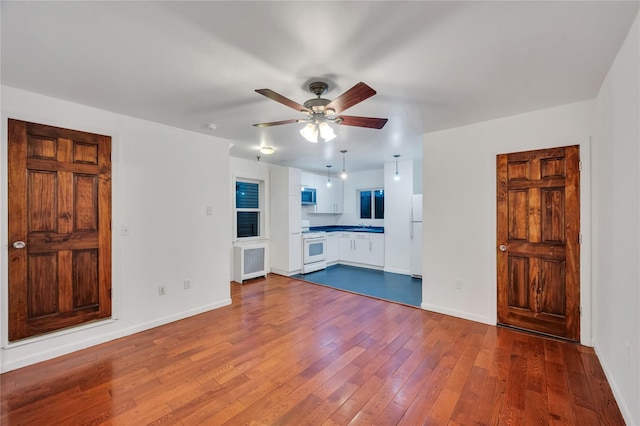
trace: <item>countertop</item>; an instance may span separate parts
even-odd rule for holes
[[[384,233],[384,227],[376,226],[368,226],[364,227],[360,226],[334,225],[330,226],[311,226],[310,231],[340,232],[356,232],[379,233]]]

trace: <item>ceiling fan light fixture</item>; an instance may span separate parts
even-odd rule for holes
[[[313,123],[309,123],[303,127],[300,131],[300,134],[308,141],[313,143],[317,143],[318,141],[318,130]]]
[[[263,146],[259,149],[262,154],[269,155],[274,153],[275,152],[275,148],[270,146]]]
[[[335,132],[334,131],[329,125],[327,122],[323,122],[319,124],[319,125],[320,136],[325,140],[323,141],[328,142],[336,138]]]

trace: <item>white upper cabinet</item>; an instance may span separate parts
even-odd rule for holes
[[[308,172],[301,171],[300,177],[301,187],[304,188],[315,188],[316,182],[315,184],[315,179],[316,175]],[[299,191],[302,188],[298,188]]]
[[[315,175],[315,184],[317,201],[315,213],[334,213],[336,214],[343,213],[343,184],[342,179],[331,177],[331,187],[327,187],[328,175]]]
[[[302,173],[300,169],[290,168],[289,171],[289,191],[288,189],[289,196],[300,196],[301,184],[301,175]]]

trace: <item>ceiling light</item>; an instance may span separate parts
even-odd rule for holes
[[[343,166],[341,176],[342,179],[346,179],[347,177],[347,175],[345,167],[345,155],[347,151],[348,150],[343,150],[339,151],[343,154]]]
[[[309,122],[300,130],[300,134],[308,141],[314,143],[318,143],[318,134],[326,142],[330,141],[336,138],[336,135],[334,131],[327,122],[323,121],[319,123],[319,125],[317,121],[313,122]]]
[[[300,130],[300,134],[308,141],[313,143],[317,143],[318,141],[318,130],[314,124],[313,123],[309,123],[306,125]]]
[[[396,164],[394,179],[395,181],[399,181],[400,180],[400,176],[398,170],[398,157],[400,157],[399,153],[392,156],[396,159]]]
[[[331,187],[331,179],[330,170],[332,166],[333,165],[326,165],[327,169],[328,179],[326,185],[327,187]]]
[[[270,146],[263,146],[259,149],[262,154],[269,155],[274,153],[276,149]]]
[[[327,122],[323,122],[319,124],[319,125],[320,136],[325,140],[323,141],[328,142],[334,139],[336,136],[333,129],[331,128]]]

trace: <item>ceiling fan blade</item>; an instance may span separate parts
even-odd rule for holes
[[[285,124],[300,122],[307,121],[304,119],[289,119],[291,120],[286,120],[273,122],[261,123],[253,124],[253,126],[260,127],[267,127]]]
[[[277,93],[270,89],[256,89],[255,91],[260,94],[266,97],[298,111],[303,112],[307,112],[311,113],[311,110],[298,103],[287,98]]]
[[[335,110],[335,115],[359,103],[376,94],[377,92],[366,84],[362,82],[360,82],[325,106],[325,109],[331,109]]]
[[[387,123],[388,119],[384,118],[372,118],[368,117],[348,116],[342,115],[337,118],[342,119],[338,124],[344,125],[362,127],[380,129]]]

